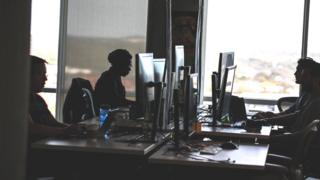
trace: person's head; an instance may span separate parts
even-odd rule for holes
[[[36,93],[41,92],[44,87],[45,83],[47,79],[46,70],[46,66],[44,65],[48,62],[47,61],[43,59],[36,56],[32,56],[32,55],[30,56],[31,62],[31,74],[30,85],[31,91],[32,93]]]
[[[316,70],[315,69],[316,63],[312,58],[306,57],[305,58],[301,58],[298,60],[298,64],[296,68],[296,72],[294,73],[296,81],[296,83],[306,87],[308,87],[311,85],[312,79],[313,76]]]
[[[108,55],[108,59],[112,66],[119,74],[119,75],[124,76],[128,75],[131,69],[132,64],[131,63],[132,56],[131,55],[127,50],[123,49],[118,49],[113,51]]]

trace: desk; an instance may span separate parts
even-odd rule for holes
[[[67,138],[65,139],[51,138],[49,139],[41,140],[32,144],[33,149],[44,150],[48,150],[71,151],[77,152],[96,153],[116,154],[121,155],[133,155],[142,156],[146,155],[160,145],[163,141],[155,143],[131,143],[119,142],[112,140],[107,140],[99,138]]]
[[[241,143],[238,150],[223,150],[215,155],[199,155],[199,152],[191,152],[196,155],[196,157],[180,156],[173,152],[167,151],[174,146],[170,144],[162,147],[156,152],[149,157],[149,163],[157,166],[153,169],[166,168],[170,168],[170,172],[175,172],[174,175],[171,174],[170,176],[177,176],[174,178],[190,178],[194,176],[196,178],[203,174],[208,173],[207,177],[218,177],[224,179],[234,179],[235,177],[238,179],[242,179],[245,177],[251,176],[257,173],[263,173],[265,166],[266,159],[269,147],[269,145],[265,144],[249,144]],[[222,160],[230,158],[230,163],[224,163],[212,161],[204,159],[197,159],[198,156],[210,157],[212,159],[218,160]],[[179,172],[178,168],[184,168]],[[176,173],[180,173],[179,175]]]
[[[108,177],[117,177],[120,179],[129,177],[143,179],[144,174],[143,172],[147,165],[148,156],[166,141],[164,140],[160,140],[155,143],[138,143],[118,142],[116,137],[106,140],[102,138],[51,138],[38,141],[31,145],[31,158],[32,160],[30,170],[32,166],[33,172],[30,173],[35,176],[52,176],[64,179],[105,179]],[[119,171],[123,171],[125,173],[119,173]]]
[[[169,164],[185,166],[194,166],[213,167],[228,168],[237,169],[260,170],[264,170],[267,155],[269,147],[269,145],[265,144],[239,144],[239,148],[234,150],[223,150],[215,155],[199,155],[199,151],[190,153],[200,157],[202,156],[205,157],[210,157],[211,159],[222,160],[230,158],[230,163],[218,163],[214,161],[203,160],[199,160],[192,158],[187,157],[189,156],[177,156],[174,151],[167,151],[174,146],[169,144],[162,147],[156,152],[149,157],[149,162],[155,164],[162,164],[166,165]]]
[[[269,139],[271,131],[271,126],[263,126],[260,132],[257,133],[253,132],[247,132],[246,130],[237,128],[225,127],[216,127],[204,125],[202,125],[201,130],[200,132],[195,132],[195,135],[204,136],[214,136],[225,137],[232,138],[230,137],[237,138],[244,138],[253,139],[258,138],[256,139],[261,139],[266,140],[264,139]]]

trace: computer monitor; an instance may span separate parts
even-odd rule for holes
[[[179,67],[184,66],[184,46],[182,45],[176,45],[175,48],[174,54],[175,60],[173,61],[174,63],[174,73],[175,71],[177,75],[179,71]],[[175,84],[178,85],[180,76],[176,75]]]
[[[165,82],[164,71],[165,71],[166,59],[164,58],[155,58],[157,59],[153,59],[154,69],[154,79],[155,83],[161,82],[163,83]],[[165,97],[166,93],[165,94],[166,90],[164,86],[161,90],[163,92],[158,92],[159,88],[155,88],[155,95],[159,95],[161,96],[158,103],[156,100],[155,105],[155,112],[157,112],[159,113],[158,118],[159,127],[164,128],[163,125],[165,123],[163,118],[164,102]]]
[[[193,122],[197,120],[197,116],[198,96],[198,74],[196,73],[191,74],[187,75],[185,90],[184,96],[185,94],[184,109],[184,119],[183,117],[184,123],[184,129],[183,127],[186,136],[188,136],[188,135],[190,132]]]
[[[217,107],[217,114],[216,119],[212,120],[215,121],[219,121],[227,115],[229,114],[231,98],[232,94],[234,79],[236,67],[236,65],[234,66],[230,66],[225,68],[224,75],[222,79],[221,89]]]
[[[174,100],[174,90],[176,86],[175,82],[176,74],[175,72],[171,72],[171,78],[168,84],[167,84],[165,89],[166,91],[164,102],[165,106],[164,108],[163,115],[165,117],[163,121],[164,121],[164,129],[171,129],[172,127],[173,120]]]
[[[164,76],[165,67],[166,59],[164,58],[155,58],[154,60],[153,58],[154,70],[154,81],[157,82],[164,82],[163,76]]]
[[[218,77],[219,81],[218,79],[219,84],[217,84],[218,88],[219,89],[220,89],[224,75],[225,68],[230,66],[234,65],[234,52],[224,52],[219,54],[219,60],[218,73]]]
[[[147,113],[151,113],[152,108],[150,104],[150,102],[154,100],[154,89],[153,87],[149,87],[146,85],[150,82],[154,82],[154,70],[153,53],[138,53],[136,56],[136,117],[144,117],[146,112]]]
[[[211,95],[212,99],[211,104],[212,105],[211,108],[211,114],[213,119],[217,119],[217,110],[216,112],[217,108],[218,92],[218,87],[217,87],[219,83],[218,80],[219,80],[218,78],[218,74],[217,72],[213,72],[211,76]]]

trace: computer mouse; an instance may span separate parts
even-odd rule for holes
[[[229,142],[225,142],[220,145],[221,148],[224,149],[229,150],[238,149],[238,145],[230,141]]]

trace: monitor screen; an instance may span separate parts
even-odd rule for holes
[[[175,55],[174,58],[175,56],[174,67],[173,65],[174,69],[174,72],[176,72],[176,75],[179,71],[179,67],[182,66],[184,66],[184,46],[182,45],[176,45],[175,48],[175,52],[174,50]],[[177,74],[176,77],[176,85],[179,81],[179,78]]]
[[[219,121],[227,115],[229,114],[231,98],[232,94],[234,78],[235,74],[236,66],[230,66],[226,68],[225,67],[224,75],[222,79],[221,89],[220,96],[218,102],[218,107],[216,119],[217,120]]]
[[[165,123],[163,117],[164,104],[164,100],[166,95],[166,89],[162,88],[160,93],[159,89],[155,88],[155,97],[159,96],[157,95],[161,96],[160,99],[155,101],[155,109],[158,111],[159,115],[158,114],[159,122],[159,127],[164,128],[163,125]],[[154,78],[155,82],[165,82],[166,80],[164,79],[166,59],[164,58],[156,58],[158,59],[153,59],[154,69]]]
[[[138,53],[136,56],[136,116],[139,117],[143,117],[145,112],[149,112],[153,109],[151,108],[147,108],[150,107],[150,102],[154,100],[154,88],[152,87],[147,87],[147,83],[152,82],[154,82],[154,68],[153,57],[153,53]]]
[[[191,126],[193,122],[197,120],[197,115],[198,95],[198,73],[188,74],[186,81],[185,91],[184,96],[185,94],[185,99],[184,104],[185,102],[184,109],[184,130],[186,135],[188,135],[191,129]]]
[[[219,81],[218,88],[220,88],[222,83],[222,78],[223,80],[225,68],[230,66],[234,65],[234,52],[223,52],[225,53],[220,53],[219,56],[219,60],[218,75]]]
[[[153,59],[154,69],[154,81],[157,82],[164,82],[163,75],[164,77],[165,65],[166,61],[165,58],[156,58],[158,59]]]

